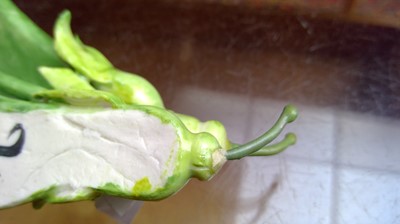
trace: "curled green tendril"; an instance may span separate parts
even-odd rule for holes
[[[296,135],[292,133],[288,133],[283,140],[275,144],[271,145],[264,146],[264,147],[254,153],[253,153],[248,156],[269,156],[277,154],[283,151],[290,146],[295,144],[296,142]]]
[[[295,140],[294,134],[290,135],[281,142],[276,145],[271,145],[270,149],[269,147],[263,148],[276,138],[282,131],[286,124],[293,122],[297,117],[297,109],[291,105],[287,105],[274,125],[269,130],[259,137],[254,140],[247,143],[243,145],[238,146],[232,149],[227,151],[226,156],[227,159],[230,160],[240,159],[244,157],[255,153],[260,150],[261,150],[260,154],[266,153],[268,151],[275,151],[272,149],[283,149],[279,151],[281,151],[285,148],[292,144],[293,140]]]

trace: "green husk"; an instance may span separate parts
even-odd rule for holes
[[[68,11],[63,11],[57,19],[54,29],[54,45],[56,50],[60,57],[70,64],[77,72],[83,75],[92,82],[97,89],[111,93],[118,96],[127,104],[150,105],[164,108],[162,100],[158,92],[151,83],[142,77],[134,74],[125,72],[115,68],[101,52],[94,48],[86,45],[77,37],[73,35],[70,27],[71,17],[71,13]]]
[[[47,81],[56,89],[67,90],[67,89],[84,90],[94,90],[94,89],[90,84],[87,79],[74,72],[72,69],[66,68],[56,68],[44,67],[40,67],[39,70],[40,72]]]
[[[9,96],[12,96],[19,99],[29,100],[33,100],[35,94],[42,91],[47,90],[47,89],[42,87],[38,85],[32,84],[16,77],[12,75],[4,73],[0,71],[0,88],[3,92]]]
[[[296,141],[295,136],[291,133],[282,141],[274,145],[265,146],[278,136],[286,124],[292,122],[297,116],[297,109],[290,105],[286,107],[280,118],[274,127],[259,138],[226,152],[232,145],[228,139],[223,125],[217,121],[210,121],[202,123],[195,118],[189,116],[176,114],[165,109],[160,96],[155,88],[146,80],[140,76],[119,70],[113,66],[101,52],[91,47],[84,45],[80,39],[73,35],[70,27],[71,13],[65,10],[57,20],[54,32],[55,37],[54,41],[44,32],[31,21],[9,0],[0,0],[0,112],[27,112],[33,110],[41,110],[56,109],[62,107],[61,111],[66,112],[74,106],[98,109],[108,108],[140,110],[159,119],[166,124],[172,125],[177,133],[180,144],[178,155],[179,159],[172,176],[168,177],[166,184],[158,189],[153,189],[149,180],[145,178],[137,182],[131,192],[125,192],[113,183],[106,184],[87,196],[83,194],[76,198],[52,198],[53,188],[45,189],[34,194],[28,200],[33,201],[38,208],[46,202],[60,202],[87,199],[103,193],[145,200],[156,200],[164,198],[178,191],[187,182],[190,177],[196,177],[202,180],[208,180],[219,170],[226,159],[240,159],[249,155],[270,155],[280,152]]]
[[[11,75],[16,78],[35,85],[46,88],[49,88],[50,86],[45,79],[41,77],[37,69],[39,66],[60,67],[65,67],[67,66],[57,55],[53,47],[52,40],[48,34],[43,31],[35,24],[22,12],[18,9],[12,1],[8,0],[0,0],[0,72]]]

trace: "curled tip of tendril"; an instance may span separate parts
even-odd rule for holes
[[[285,107],[282,113],[287,115],[287,120],[288,118],[287,122],[290,123],[296,120],[296,119],[298,115],[298,111],[296,107],[292,105],[288,104],[290,105],[285,106]]]

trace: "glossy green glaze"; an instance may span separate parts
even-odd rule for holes
[[[208,180],[213,177],[228,159],[239,159],[249,155],[271,155],[281,151],[295,142],[294,134],[290,134],[283,141],[271,146],[265,146],[278,136],[286,124],[291,122],[297,117],[297,110],[292,106],[287,106],[273,128],[255,140],[243,145],[235,145],[229,141],[224,125],[217,121],[211,121],[201,122],[196,118],[186,115],[178,114],[165,109],[161,97],[153,86],[143,78],[137,75],[118,70],[97,49],[84,45],[72,32],[70,26],[71,14],[67,11],[63,12],[57,20],[54,30],[54,42],[32,22],[9,0],[0,0],[0,112],[26,112],[34,110],[57,110],[66,113],[84,109],[95,111],[111,108],[118,110],[138,110],[158,119],[165,125],[173,126],[179,146],[176,153],[171,151],[169,155],[176,155],[173,172],[169,175],[165,172],[159,177],[165,180],[163,186],[153,186],[147,177],[137,180],[132,188],[128,189],[113,183],[83,189],[79,194],[72,196],[57,197],[57,192],[61,186],[53,186],[34,193],[21,203],[32,201],[38,208],[46,202],[57,203],[80,200],[88,200],[105,193],[117,196],[141,200],[159,200],[167,197],[179,191],[188,181],[192,176],[202,180]],[[10,55],[15,56],[13,61],[6,58]],[[171,157],[167,163],[173,162]]]
[[[73,68],[93,82],[97,89],[109,92],[119,96],[128,104],[152,105],[154,106],[163,107],[163,103],[159,94],[152,84],[150,83],[142,77],[116,69],[100,52],[93,48],[85,45],[76,37],[72,33],[70,26],[71,14],[69,11],[64,11],[58,18],[54,30],[55,48],[60,57],[70,64]]]
[[[61,67],[65,67],[66,65],[57,55],[52,45],[53,41],[47,34],[38,27],[23,13],[16,7],[12,1],[8,0],[0,0],[0,7],[0,71],[6,74],[8,74],[32,84],[47,88],[51,86],[40,76],[37,70],[38,66]]]

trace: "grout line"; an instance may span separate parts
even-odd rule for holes
[[[339,198],[340,194],[339,179],[340,177],[339,170],[341,166],[339,163],[339,147],[340,147],[338,142],[339,140],[340,125],[339,124],[339,117],[338,112],[334,112],[334,128],[333,137],[334,141],[333,142],[332,163],[331,186],[331,199],[330,220],[331,224],[337,224],[338,222],[339,210]]]
[[[253,125],[254,120],[253,117],[254,117],[253,114],[255,113],[254,104],[254,98],[253,100],[250,96],[248,99],[248,103],[247,104],[248,108],[246,112],[246,118],[245,132],[243,136],[245,142],[249,141],[253,136],[251,136],[251,132]]]
[[[286,154],[285,152],[278,154],[280,155],[284,155],[287,159],[292,160],[296,160],[297,162],[310,163],[321,165],[326,165],[326,166],[334,164],[332,162],[328,160],[312,159],[299,156]],[[290,146],[289,148],[285,150],[291,150]]]
[[[389,170],[385,169],[381,169],[372,167],[364,166],[357,165],[345,164],[338,163],[338,167],[339,165],[341,169],[353,169],[366,171],[377,172],[384,172],[385,174],[396,175],[400,175],[400,171]]]
[[[248,91],[246,95],[247,100],[248,100],[246,104],[247,108],[246,113],[246,124],[244,138],[244,142],[249,141],[250,138],[251,140],[251,132],[253,125],[254,120],[253,119],[255,112],[256,112],[254,106],[255,108],[255,99],[253,98],[252,89],[253,82],[252,80],[251,73],[248,77],[247,84],[247,89]]]
[[[315,164],[322,165],[331,165],[337,167],[341,169],[346,169],[365,170],[375,172],[382,172],[393,175],[400,175],[400,171],[397,170],[383,169],[378,168],[369,166],[357,165],[351,164],[347,164],[339,162],[332,161],[320,159],[312,159],[294,155],[285,155],[286,158],[292,160],[296,160],[299,162],[310,163],[310,162]],[[286,150],[290,150],[290,147],[289,149]]]

